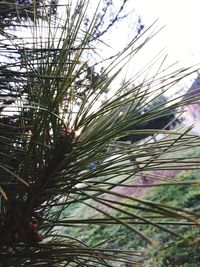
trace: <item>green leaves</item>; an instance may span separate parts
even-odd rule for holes
[[[176,231],[167,228],[165,218],[169,218],[168,224],[176,225],[184,221],[186,225],[198,223],[198,215],[189,211],[121,193],[119,187],[126,186],[131,180],[135,181],[142,175],[151,175],[156,170],[198,168],[199,158],[190,159],[184,156],[172,156],[175,152],[199,146],[199,137],[190,133],[191,128],[171,130],[145,127],[150,121],[173,114],[177,108],[193,102],[196,98],[185,99],[175,98],[164,104],[152,104],[169,88],[186,76],[193,72],[195,68],[177,70],[169,74],[167,70],[159,69],[153,77],[139,82],[133,80],[142,76],[146,69],[121,84],[116,81],[125,66],[152,38],[157,30],[151,25],[152,33],[145,32],[130,42],[105,68],[94,80],[88,73],[96,73],[87,54],[97,53],[98,43],[95,36],[98,10],[98,5],[92,15],[90,25],[85,29],[85,18],[90,10],[88,9],[89,1],[79,1],[79,9],[74,9],[70,2],[66,7],[66,13],[60,18],[50,15],[43,5],[43,18],[23,25],[22,29],[27,31],[27,36],[19,37],[20,26],[13,35],[3,29],[0,44],[0,54],[6,53],[0,68],[1,81],[0,86],[0,149],[0,186],[1,202],[0,233],[4,231],[7,236],[1,240],[2,253],[2,261],[11,264],[17,259],[16,264],[26,267],[31,262],[32,266],[117,266],[116,263],[139,262],[140,253],[133,254],[127,251],[112,250],[100,248],[104,240],[96,247],[91,248],[76,239],[62,234],[69,226],[78,227],[79,223],[96,224],[120,224],[149,242],[154,243],[144,232],[137,229],[136,224],[148,224],[177,235]],[[157,141],[153,143],[151,138],[129,144],[118,140],[128,135],[164,135]],[[88,207],[86,219],[78,217],[74,205]],[[44,237],[42,243],[32,241],[31,234],[40,234],[40,230]],[[165,182],[163,177],[162,185],[180,185],[172,180]],[[134,182],[133,187],[148,187],[152,184],[142,185]],[[150,215],[162,218],[158,221],[152,221]],[[137,166],[130,162],[130,158],[135,158]],[[62,218],[66,212],[71,218]],[[44,219],[40,222],[33,222],[38,218]],[[13,198],[19,205],[12,205]],[[143,211],[141,215],[137,215],[137,210]],[[107,100],[103,101],[110,88]],[[8,227],[13,219],[13,227]],[[98,215],[97,218],[93,218],[93,213]],[[91,207],[94,212],[89,214]],[[125,203],[129,198],[130,204]],[[121,212],[120,216],[115,212]]]

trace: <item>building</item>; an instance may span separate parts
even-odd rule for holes
[[[183,121],[185,125],[189,126],[194,125],[193,130],[192,130],[194,134],[196,134],[200,135],[200,72],[197,77],[189,89],[184,97],[185,100],[187,100],[191,99],[194,103],[189,105],[185,105],[183,108],[184,113],[183,115],[184,121]]]

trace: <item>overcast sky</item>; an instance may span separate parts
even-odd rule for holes
[[[200,37],[199,33],[200,27],[200,17],[199,13],[200,9],[200,0],[169,0],[165,1],[157,0],[129,0],[129,5],[134,7],[137,13],[141,15],[143,22],[147,25],[151,24],[156,18],[159,18],[158,25],[166,25],[165,29],[164,29],[162,34],[162,38],[158,38],[157,45],[166,45],[169,55],[176,60],[178,59],[182,60],[184,56],[185,57],[191,57],[195,55],[195,57],[199,57],[200,62]]]
[[[130,75],[134,72],[136,72],[140,69],[163,49],[165,49],[165,54],[168,55],[166,64],[170,64],[180,60],[179,66],[188,66],[195,63],[200,62],[200,37],[199,33],[200,27],[200,0],[128,0],[126,4],[127,5],[125,10],[132,12],[128,19],[120,21],[115,28],[112,28],[112,31],[105,35],[105,42],[113,48],[109,48],[106,46],[102,46],[102,50],[100,54],[102,55],[104,59],[115,54],[115,51],[122,49],[134,34],[133,30],[137,20],[137,16],[140,16],[146,28],[152,24],[158,18],[157,26],[159,27],[166,26],[145,48],[129,65],[129,71]],[[113,0],[114,8],[119,8],[123,0]],[[90,0],[93,7],[95,8],[99,0]],[[66,0],[61,0],[65,3],[66,3]],[[71,0],[74,4],[76,1]]]
[[[106,39],[111,46],[116,49],[122,47],[126,44],[135,20],[135,14],[141,16],[142,21],[145,25],[146,29],[150,25],[158,18],[157,26],[160,27],[165,26],[164,28],[138,56],[138,59],[132,61],[135,63],[129,63],[129,73],[132,73],[135,68],[141,69],[146,63],[164,48],[166,54],[168,55],[166,65],[178,61],[178,66],[183,66],[185,67],[196,63],[200,63],[200,17],[199,13],[200,7],[200,0],[169,0],[165,1],[157,0],[128,0],[127,3],[128,10],[134,10],[133,15],[129,17],[129,20],[119,23],[117,29],[112,32]],[[122,0],[113,0],[114,5],[116,6],[120,4]],[[190,79],[189,84],[192,83]],[[106,52],[110,50],[106,50]]]

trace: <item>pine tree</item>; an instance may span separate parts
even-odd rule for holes
[[[151,203],[143,199],[122,195],[115,190],[116,186],[122,185],[140,173],[133,169],[128,159],[130,154],[136,157],[144,157],[145,161],[140,168],[143,172],[155,169],[173,168],[173,159],[165,157],[165,162],[158,156],[178,150],[199,145],[199,138],[188,133],[189,129],[184,132],[175,131],[173,136],[154,143],[141,144],[137,142],[130,146],[120,147],[114,152],[111,146],[128,134],[135,134],[133,130],[127,130],[153,119],[166,115],[179,106],[193,101],[190,99],[173,102],[169,105],[153,108],[146,114],[137,115],[149,98],[158,89],[172,85],[190,73],[190,69],[180,70],[162,77],[159,82],[154,83],[154,79],[145,81],[127,91],[132,81],[128,81],[119,87],[115,94],[99,106],[102,95],[106,92],[122,68],[122,64],[132,55],[141,49],[141,44],[137,45],[135,37],[123,51],[117,55],[95,80],[79,79],[88,75],[89,59],[85,59],[88,50],[94,51],[93,43],[98,19],[95,12],[85,31],[85,20],[88,1],[82,0],[77,2],[74,10],[70,5],[66,6],[66,17],[50,16],[42,5],[42,20],[31,22],[25,27],[31,34],[22,38],[2,28],[0,51],[1,57],[6,50],[7,59],[2,61],[0,67],[1,82],[0,135],[0,243],[1,250],[0,266],[115,266],[119,263],[138,262],[142,255],[120,250],[105,250],[101,243],[94,247],[89,247],[81,241],[62,233],[71,225],[78,227],[82,223],[78,216],[64,218],[64,213],[77,205],[84,205],[98,213],[98,218],[90,217],[84,221],[87,225],[113,223],[124,225],[135,234],[135,238],[143,237],[147,242],[154,243],[150,238],[133,226],[132,222],[137,219],[138,225],[144,222],[174,234],[177,233],[162,224],[162,220],[169,219],[169,224],[175,224],[178,220],[195,221],[197,214],[159,203]],[[126,210],[126,201],[115,203],[110,200],[113,195],[129,201],[132,212]],[[117,217],[101,206],[123,212],[123,217]],[[162,214],[160,223],[148,218],[149,213],[156,218]],[[182,159],[176,159],[176,168],[183,168]],[[120,115],[126,105],[131,107],[124,115]],[[144,211],[144,216],[138,217],[136,210]],[[184,161],[184,168],[191,165],[191,161]],[[142,129],[139,134],[146,134],[149,129]],[[91,170],[90,165],[98,161],[97,166]],[[150,129],[156,133],[158,130]],[[151,34],[146,40],[151,38]]]

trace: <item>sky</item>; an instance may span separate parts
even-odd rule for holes
[[[167,55],[166,66],[177,62],[176,67],[174,68],[187,67],[195,64],[200,63],[200,17],[199,13],[200,7],[200,0],[169,0],[165,1],[157,0],[128,0],[127,3],[128,11],[133,11],[128,20],[122,21],[118,24],[117,28],[110,33],[106,40],[112,47],[115,51],[125,46],[130,36],[130,34],[137,16],[140,16],[146,28],[158,19],[156,23],[157,29],[164,27],[137,56],[129,65],[128,76],[140,69],[155,56],[164,49],[163,56]],[[184,86],[189,87],[196,76],[196,75],[186,81],[184,79]],[[120,0],[113,0],[113,4],[117,8],[122,1]]]
[[[165,27],[154,39],[150,48],[151,54],[158,53],[161,49],[165,48],[171,61],[179,60],[187,64],[200,61],[196,58],[199,57],[200,60],[200,34],[199,36],[200,18],[199,12],[200,8],[200,0],[127,0],[126,6],[125,10],[131,13],[128,20],[123,21],[123,20],[118,23],[117,28],[108,34],[105,41],[112,46],[113,50],[114,51],[124,47],[127,44],[128,36],[133,28],[136,21],[136,15],[140,16],[146,28],[152,24],[157,19],[157,27]],[[123,1],[124,0],[112,0],[114,9],[118,10]],[[99,1],[100,0],[90,0],[94,10]],[[105,53],[108,51],[112,52],[106,46]],[[60,0],[61,2],[66,3],[66,0]],[[75,4],[77,1],[70,0]]]
[[[183,57],[189,58],[190,57],[198,56],[200,61],[200,34],[199,36],[200,18],[199,14],[200,6],[200,0],[169,0],[165,1],[153,0],[150,1],[146,0],[134,0],[136,1],[129,0],[129,6],[133,5],[138,13],[141,14],[142,19],[145,25],[151,24],[154,19],[159,18],[158,24],[163,25],[167,25],[163,31],[162,38],[160,38],[159,43],[162,43],[167,46],[168,51],[169,55],[175,59],[183,60]]]
[[[164,49],[163,56],[167,55],[166,66],[178,61],[179,66],[187,66],[200,62],[200,36],[199,32],[200,28],[200,18],[199,14],[200,6],[200,0],[155,0],[127,0],[127,6],[126,11],[130,12],[128,19],[120,21],[115,29],[114,29],[105,36],[105,42],[112,47],[102,46],[104,58],[107,58],[111,55],[115,54],[115,51],[122,49],[130,39],[130,35],[134,28],[138,15],[140,17],[146,28],[152,24],[157,19],[157,28],[165,26],[141,52],[130,62],[128,74],[130,76],[139,70],[163,49]],[[114,8],[119,8],[123,0],[113,0]],[[92,5],[95,6],[99,0],[91,0]],[[76,1],[71,0],[74,4]],[[66,0],[62,1],[66,4]]]

